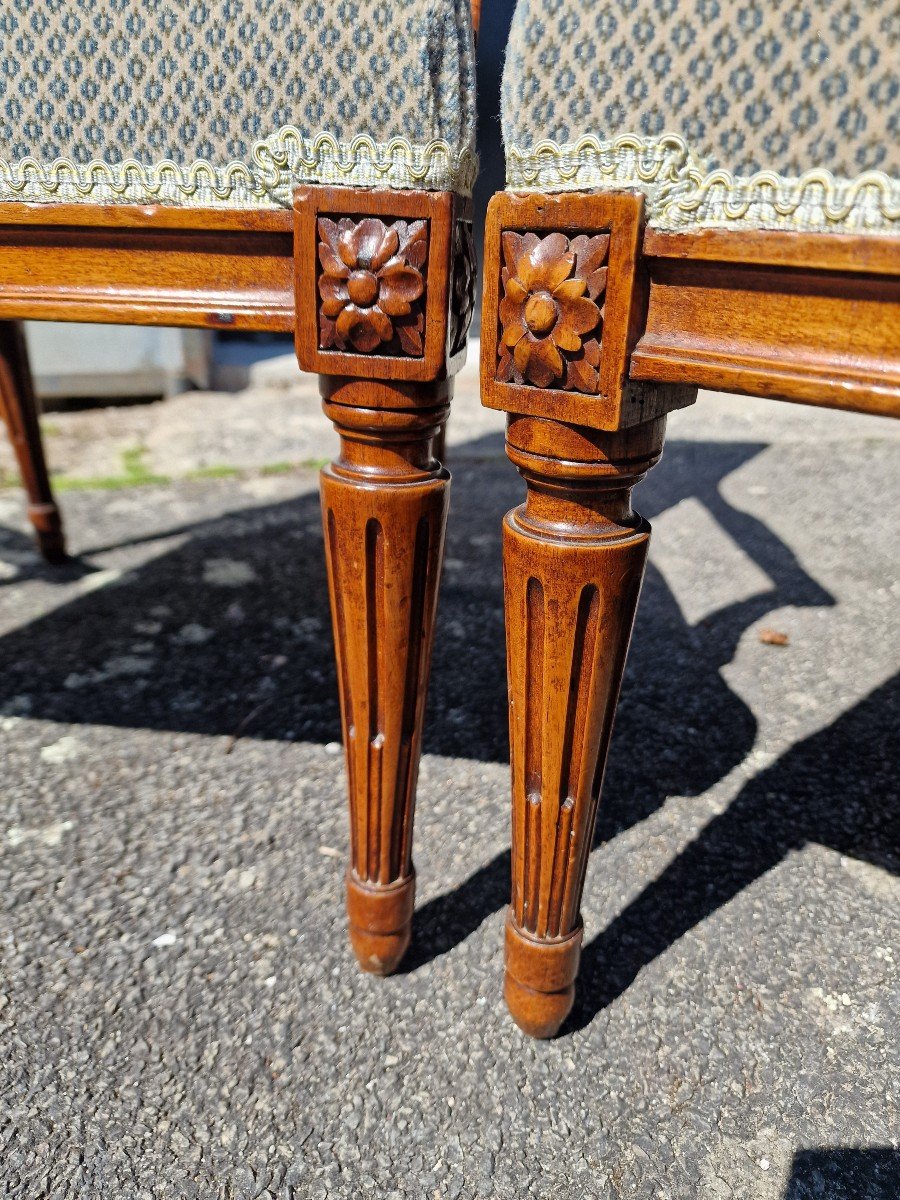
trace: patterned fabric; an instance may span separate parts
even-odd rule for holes
[[[637,186],[649,194],[651,223],[665,227],[747,224],[755,227],[884,229],[900,219],[900,8],[895,0],[519,0],[513,22],[503,82],[503,118],[509,187],[541,190]]]
[[[1,0],[0,5],[0,200],[84,200],[268,207],[289,204],[292,187],[301,181],[468,191],[474,174],[474,55],[469,0]]]

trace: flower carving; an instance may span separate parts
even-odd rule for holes
[[[595,394],[599,391],[600,336],[604,311],[601,303],[606,286],[609,234],[580,235],[570,239],[558,231],[541,238],[536,234],[507,231],[502,234],[503,260],[501,279],[505,293],[498,309],[503,330],[499,346],[498,380],[546,388],[555,383],[565,389]]]
[[[421,302],[425,289],[423,270],[429,249],[427,221],[395,221],[389,225],[371,216],[358,222],[348,217],[338,219],[318,218],[319,243],[320,347],[367,354],[380,349],[385,353],[423,356],[424,312]]]

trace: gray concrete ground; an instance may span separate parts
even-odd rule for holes
[[[74,562],[52,571],[33,555],[16,490],[0,491],[0,1195],[15,1197],[305,1197],[857,1200],[900,1196],[898,1140],[897,427],[886,421],[715,396],[672,418],[667,455],[637,496],[656,529],[585,895],[586,942],[578,1005],[562,1036],[544,1045],[523,1038],[500,1002],[502,912],[508,889],[508,817],[499,520],[523,489],[502,455],[500,421],[478,409],[470,369],[452,420],[454,493],[420,790],[416,853],[420,884],[415,940],[403,973],[384,981],[357,974],[345,940],[342,895],[345,819],[335,682],[331,656],[314,469],[284,466],[328,456],[332,445],[310,388],[281,363],[240,397],[191,394],[151,408],[53,415],[47,444],[70,489],[62,495]],[[766,644],[762,629],[788,634],[788,646]]]

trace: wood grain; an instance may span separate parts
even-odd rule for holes
[[[462,365],[474,298],[471,202],[442,193],[300,188],[290,214],[165,209],[159,206],[1,205],[0,210],[0,319],[0,390],[0,404],[16,449],[41,547],[48,559],[63,556],[61,524],[52,498],[21,330],[9,317],[295,331],[301,366],[318,371],[327,413],[341,434],[341,454],[321,478],[330,594],[337,652],[351,810],[351,860],[346,887],[351,939],[363,970],[385,973],[395,968],[409,941],[415,877],[412,861],[413,809],[450,478],[433,456],[446,420],[453,372]],[[319,348],[320,274],[317,267],[318,217],[388,229],[397,218],[416,229],[416,245],[397,270],[421,267],[424,346],[398,339],[402,353],[366,353],[372,339],[357,332],[350,339],[356,354]],[[410,287],[409,275],[392,274],[384,304],[397,310]],[[354,281],[356,303],[364,304],[367,279]],[[422,256],[417,222],[427,227],[427,252]]]
[[[447,375],[449,366],[448,346],[450,335],[450,267],[454,222],[463,210],[451,193],[302,186],[295,193],[296,312],[296,349],[301,368],[312,372],[365,378],[431,382]],[[424,221],[427,228],[427,263],[421,304],[424,311],[424,353],[411,357],[402,347],[382,346],[365,353],[320,345],[320,281],[323,269],[319,251],[320,240],[319,221],[322,216],[334,221],[348,218],[360,225],[367,217],[383,221]]]
[[[895,254],[896,275],[885,273],[886,259],[881,258],[879,273],[763,263],[668,257],[648,259],[649,299],[644,331],[631,358],[630,376],[634,379],[696,384],[703,387],[887,415],[900,415],[900,258]],[[797,256],[803,248],[797,244],[785,257]],[[847,246],[836,256],[839,262],[847,261]]]
[[[507,515],[503,528],[512,779],[512,899],[506,927],[506,999],[516,1023],[534,1037],[554,1036],[572,1006],[582,933],[580,907],[588,855],[618,695],[647,554],[650,527],[630,510],[630,492],[660,455],[666,418],[616,433],[582,430],[547,420],[518,416],[509,419],[506,451],[528,484],[527,501]]]
[[[294,328],[293,249],[291,233],[174,226],[128,226],[120,220],[110,226],[0,224],[0,317],[275,331],[289,332]]]
[[[636,194],[599,192],[550,195],[502,193],[491,198],[486,219],[481,344],[482,402],[486,407],[552,418],[608,431],[639,424],[692,402],[695,392],[677,387],[648,387],[627,377],[630,353],[641,331],[646,310],[647,280],[639,254],[643,230],[643,197]],[[541,388],[506,367],[500,304],[508,306],[507,285],[515,263],[508,257],[514,245],[509,234],[541,235],[557,234],[569,245],[559,261],[579,257],[570,248],[584,238],[588,243],[609,237],[602,319],[594,361],[587,364],[597,375],[595,391],[587,392],[588,369],[581,370],[579,390],[568,390],[569,372],[555,380],[547,378]],[[559,325],[566,323],[555,294],[545,301],[557,303]],[[577,275],[578,265],[574,261],[569,275]],[[526,301],[532,303],[541,298],[536,292]],[[587,354],[583,347],[575,357]]]
[[[351,943],[362,970],[384,975],[395,969],[409,944],[415,889],[412,842],[416,784],[448,500],[449,475],[433,457],[446,423],[454,370],[462,363],[472,302],[470,205],[445,193],[363,191],[359,189],[299,188],[295,196],[297,351],[301,367],[318,371],[326,412],[341,436],[340,456],[322,473],[321,485],[333,626],[338,663],[351,829],[351,852],[346,891]]]
[[[675,232],[657,230],[648,227],[644,234],[643,251],[644,257],[766,265],[778,267],[800,267],[810,270],[846,271],[893,275],[900,273],[898,239],[895,235],[834,233],[809,233],[786,231],[703,229]]]
[[[255,209],[238,209],[187,207],[157,204],[35,203],[4,201],[0,206],[0,225],[22,225],[38,227],[57,226],[76,228],[99,228],[213,230],[254,233],[291,233],[293,229],[293,212],[291,208]]]
[[[494,197],[488,210],[481,368],[484,404],[508,411],[507,453],[527,481],[527,502],[507,516],[504,531],[513,818],[513,888],[506,928],[506,999],[515,1021],[533,1037],[553,1036],[571,1009],[582,935],[579,912],[587,856],[620,682],[647,550],[649,527],[630,511],[630,488],[657,459],[662,443],[662,414],[691,400],[697,386],[900,416],[900,238],[708,230],[678,234],[641,229],[633,194],[585,193]],[[518,344],[518,334],[531,279],[509,294],[510,258],[526,231],[544,232],[549,226],[562,236],[555,259],[562,261],[576,234],[610,233],[610,259],[600,340],[600,385],[597,398],[560,389],[556,359],[547,352],[534,372],[523,354],[516,376],[502,356],[501,323],[507,344]],[[645,390],[638,405],[628,388],[637,382]],[[543,329],[547,314],[536,304],[533,315]]]
[[[431,456],[432,441],[447,421],[449,384],[372,386],[368,381],[323,379],[325,410],[341,437],[341,455],[321,473],[321,487],[329,586],[338,669],[350,812],[351,860],[347,878],[347,900],[351,942],[361,968],[382,975],[395,969],[409,944],[415,885],[412,851],[413,818],[424,706],[431,651],[448,502],[449,475]],[[421,406],[410,410],[408,391],[415,386]]]

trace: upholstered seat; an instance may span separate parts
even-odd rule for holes
[[[768,0],[519,0],[512,27],[503,84],[503,120],[509,188],[539,191],[639,188],[648,195],[648,223],[665,230],[710,227],[885,232],[900,222],[900,13],[895,0]]]
[[[180,206],[269,207],[289,205],[293,185],[302,182],[469,191],[474,173],[474,71],[469,0],[40,0],[5,0],[0,10],[0,201],[163,203]]]

